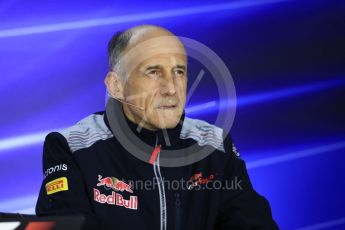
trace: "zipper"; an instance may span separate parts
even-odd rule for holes
[[[155,177],[157,180],[159,193],[160,207],[160,230],[166,230],[167,228],[167,212],[166,197],[165,192],[164,183],[160,170],[159,160],[160,158],[160,145],[158,145],[158,136],[156,136],[156,143],[154,151],[152,153],[151,159],[152,159]],[[152,158],[153,156],[155,159]]]
[[[181,221],[180,208],[181,202],[180,197],[180,193],[177,192],[174,194],[175,198],[175,230],[179,230],[181,228],[180,224],[181,226]]]

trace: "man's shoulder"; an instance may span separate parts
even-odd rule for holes
[[[114,136],[105,123],[104,118],[104,113],[99,112],[90,115],[82,119],[75,124],[71,126],[64,129],[58,131],[53,133],[58,133],[62,135],[66,140],[71,151],[74,152],[80,149],[87,148],[94,144],[96,142],[100,140],[105,140]],[[48,136],[52,134],[51,132]]]
[[[209,123],[203,120],[196,119],[185,117],[181,131],[180,136],[181,139],[186,139],[190,138],[195,140],[200,146],[209,145],[210,145],[215,148],[224,152],[224,142],[223,144],[224,138],[225,138],[223,129],[215,125]]]
[[[190,138],[197,142],[201,146],[209,145],[223,152],[232,153],[236,158],[240,157],[240,154],[233,142],[232,138],[230,134],[224,131],[224,129],[212,124],[202,120],[185,117],[182,128],[180,136],[181,139],[188,139]]]

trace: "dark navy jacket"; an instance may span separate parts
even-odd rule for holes
[[[90,115],[73,126],[61,131],[48,134],[44,142],[43,161],[44,178],[36,207],[36,213],[40,216],[55,215],[78,214],[84,215],[86,219],[84,229],[158,229],[164,230],[193,229],[279,229],[272,218],[268,201],[254,190],[249,179],[244,161],[240,159],[239,154],[233,144],[229,135],[224,134],[222,129],[203,121],[182,116],[181,121],[176,128],[154,132],[145,129],[137,130],[137,125],[126,119],[127,124],[133,133],[152,149],[147,152],[147,161],[142,161],[128,151],[113,134],[110,127],[105,112]],[[183,150],[194,145],[201,149],[208,148],[212,150],[205,158],[188,165],[176,167],[164,167],[160,165],[160,158],[164,157],[165,150]],[[169,144],[167,144],[164,135],[169,135]],[[155,148],[157,155],[152,159]],[[161,145],[161,151],[156,147]],[[154,160],[150,164],[149,159]],[[189,154],[187,150],[185,157]]]

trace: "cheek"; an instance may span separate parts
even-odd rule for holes
[[[142,86],[145,86],[145,82],[142,82],[137,79],[133,79],[133,78],[129,80],[128,81],[126,85],[125,95],[128,101],[135,104],[143,106],[145,103],[146,97],[148,97],[147,92],[146,92],[144,87]]]
[[[187,78],[185,77],[181,77],[183,78],[177,78],[175,81],[176,86],[182,89],[185,89],[187,85]]]
[[[175,86],[176,84],[176,89],[180,98],[181,99],[185,99],[186,97],[186,89],[187,85],[185,80],[178,80],[177,82],[176,80]]]

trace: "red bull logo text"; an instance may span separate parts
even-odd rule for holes
[[[94,194],[94,199],[95,201],[103,204],[106,203],[110,205],[115,205],[124,207],[130,209],[137,210],[138,206],[138,197],[136,196],[130,196],[130,198],[131,199],[127,200],[120,194],[113,191],[112,191],[111,195],[100,194],[102,193],[97,189],[94,188],[93,190]]]
[[[132,190],[130,184],[128,184],[122,181],[115,177],[108,177],[102,178],[102,176],[100,175],[98,175],[98,179],[99,183],[98,182],[97,186],[104,186],[106,190],[107,189],[112,189],[116,191],[122,191],[120,192],[126,191],[132,193],[134,192]]]

